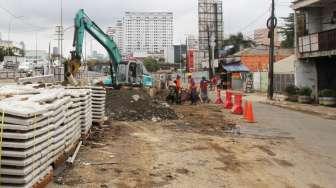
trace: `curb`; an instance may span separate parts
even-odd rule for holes
[[[294,107],[289,105],[283,104],[278,103],[274,101],[259,101],[259,103],[264,104],[271,105],[279,107],[286,109],[292,110],[309,114],[321,117],[326,119],[335,120],[336,120],[336,114],[325,114],[321,112],[318,112],[313,110],[309,110],[305,108],[303,108],[299,106]]]

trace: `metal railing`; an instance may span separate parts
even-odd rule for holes
[[[323,51],[336,50],[336,28],[332,30],[324,31],[304,36],[298,38],[298,49],[300,53],[304,53],[315,52]]]

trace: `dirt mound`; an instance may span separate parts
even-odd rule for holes
[[[120,90],[111,90],[107,91],[106,102],[106,111],[107,115],[111,120],[128,121],[138,121],[147,120],[158,121],[170,119],[177,119],[177,116],[173,109],[166,103],[160,101],[156,99],[152,99],[144,90],[140,89],[122,89]]]

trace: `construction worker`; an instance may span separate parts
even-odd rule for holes
[[[172,81],[171,77],[168,77],[168,79],[167,88],[169,89],[169,93],[166,99],[167,102],[174,103],[176,100],[176,94],[175,89],[176,87],[175,82]]]
[[[191,104],[192,104],[196,105],[197,99],[197,87],[195,82],[193,78],[192,79],[192,74],[190,73],[188,73],[188,87],[191,100]]]
[[[207,103],[209,102],[208,93],[208,85],[209,81],[205,79],[207,78],[203,77],[202,78],[202,79],[200,83],[201,98],[203,102],[207,102]]]
[[[176,101],[175,101],[177,104],[181,104],[181,91],[182,87],[181,82],[181,76],[179,75],[178,74],[174,82],[175,84],[175,97]]]

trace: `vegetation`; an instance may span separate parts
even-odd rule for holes
[[[320,97],[336,97],[336,91],[329,89],[323,89],[325,90],[321,90],[319,94]]]
[[[286,48],[294,48],[294,13],[291,13],[287,16],[289,17],[282,17],[281,19],[285,22],[284,26],[278,28],[280,29],[279,32],[284,38],[284,39],[281,43],[281,47]]]
[[[155,72],[159,70],[160,68],[160,66],[157,60],[151,57],[147,57],[146,59],[145,57],[143,64],[144,62],[144,65],[149,72]]]
[[[4,56],[13,56],[14,54],[14,52],[12,48],[8,48],[0,47],[0,61],[4,61]]]
[[[301,89],[300,87],[299,94],[301,96],[311,96],[312,92],[312,89],[308,87],[302,87]]]
[[[285,94],[289,96],[297,95],[299,90],[299,88],[294,85],[290,85],[286,87],[285,90]]]
[[[245,39],[242,33],[239,33],[235,35],[230,35],[228,39],[224,40],[224,46],[233,45],[234,47],[229,55],[233,54],[241,50],[240,48],[246,48],[251,47],[255,44],[254,41],[253,41],[249,39]]]

